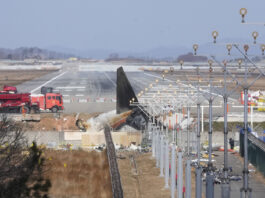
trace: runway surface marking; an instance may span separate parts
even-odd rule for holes
[[[150,74],[144,73],[142,73],[148,76],[151,76],[156,78],[163,79],[162,77]],[[164,78],[164,81],[172,82],[176,82],[175,81],[168,79]],[[214,93],[211,94],[215,95],[219,97],[224,97],[222,95]],[[228,99],[236,102],[237,102],[237,100],[232,98],[230,98]],[[185,86],[189,86],[183,83],[179,83]],[[192,86],[194,90],[195,89],[197,88],[191,85],[191,88]],[[211,93],[208,91],[204,90],[204,92]]]
[[[31,89],[31,93],[35,92],[36,91],[42,87],[43,86],[44,86],[53,81],[64,75],[66,73],[68,73],[66,72],[68,71],[64,72],[56,76],[48,81],[44,83],[38,87],[32,90]]]
[[[115,87],[116,87],[116,83],[110,78],[106,72],[104,72],[104,74],[108,80],[110,80]]]
[[[80,87],[82,86],[77,87],[76,85],[76,87],[72,86],[67,86],[69,87],[56,87],[56,89],[84,89],[87,87]]]

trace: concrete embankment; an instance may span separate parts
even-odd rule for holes
[[[37,144],[43,144],[47,146],[49,148],[57,148],[61,145],[73,144],[72,145],[74,148],[83,147],[83,148],[88,147],[105,144],[105,139],[103,131],[97,132],[81,132],[77,131],[59,132],[35,131],[30,132],[25,132],[25,135],[28,140],[29,144],[30,143],[35,140]],[[119,145],[128,146],[132,143],[137,145],[141,143],[141,141],[142,137],[141,132],[111,132],[114,143],[115,144]]]

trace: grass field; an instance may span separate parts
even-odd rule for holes
[[[43,153],[46,160],[44,177],[50,180],[51,184],[51,188],[49,189],[48,196],[55,198],[85,198],[89,197],[98,198],[105,198],[112,197],[111,182],[109,171],[108,159],[107,158],[106,151],[101,152],[91,151],[93,152],[81,151],[61,151],[47,150]]]
[[[38,78],[49,73],[54,72],[54,70],[1,70],[0,75],[0,88],[3,89],[1,88],[5,85],[15,86],[24,82],[27,81],[37,78]]]

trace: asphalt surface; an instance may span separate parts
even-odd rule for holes
[[[264,198],[265,192],[265,187],[264,178],[263,181],[259,180],[255,175],[255,172],[252,172],[253,168],[250,167],[249,180],[249,186],[252,190],[252,198]],[[234,154],[230,153],[228,155],[228,161],[229,167],[232,167],[233,173],[233,175],[242,175],[243,165],[243,161],[241,161],[239,157]],[[236,197],[240,197],[240,188],[242,188],[243,184],[242,185],[243,180],[238,181],[231,181],[230,184],[231,188],[231,192],[230,196],[231,198]],[[217,155],[214,159],[216,160],[215,164],[218,169],[222,168],[223,164],[223,152],[215,152],[218,156]],[[221,186],[220,184],[216,184],[214,188],[214,193],[215,197],[221,197]],[[206,191],[206,186],[204,182],[203,189],[204,194]]]
[[[40,90],[41,86],[48,86],[53,87],[55,92],[59,92],[63,95],[63,99],[65,108],[65,113],[70,113],[83,112],[87,113],[100,112],[104,112],[112,110],[116,108],[116,69],[112,67],[111,71],[104,65],[98,65],[98,68],[94,68],[90,65],[84,65],[80,68],[78,64],[65,64],[60,71],[49,74],[17,86],[19,92],[30,92],[33,94],[40,94]],[[125,71],[128,78],[136,94],[142,90],[155,80],[155,77],[145,75],[145,73],[135,68],[130,71]]]

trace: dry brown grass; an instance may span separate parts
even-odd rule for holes
[[[98,198],[105,198],[112,197],[111,183],[109,171],[108,161],[106,151],[101,152],[91,151],[93,152],[79,151],[45,151],[46,165],[47,170],[44,175],[44,177],[50,179],[52,185],[49,191],[49,196],[57,198],[85,198],[89,197]]]
[[[151,158],[151,153],[143,154],[134,154],[137,166],[138,175],[134,175],[133,167],[130,161],[129,156],[130,153],[125,154],[126,159],[119,159],[118,162],[121,178],[124,195],[125,198],[146,198],[151,197],[153,198],[170,197],[170,193],[169,189],[164,189],[164,178],[159,177],[159,169],[155,167],[155,160]]]
[[[160,169],[156,168],[156,164],[155,159],[151,157],[151,153],[142,154],[138,154],[133,152],[128,153],[123,153],[126,157],[126,159],[119,159],[118,162],[119,166],[119,170],[121,175],[122,184],[125,198],[147,198],[151,197],[153,198],[170,197],[170,189],[164,189],[165,182],[164,181],[164,177],[159,177]],[[137,165],[138,171],[138,175],[135,175],[129,157],[130,154],[134,154]],[[191,197],[195,197],[195,171],[192,167],[192,186]],[[185,185],[185,168],[183,162],[183,185]],[[206,196],[203,193],[203,198]],[[176,171],[177,173],[177,166]],[[177,197],[177,191],[176,194]]]
[[[23,83],[23,82],[31,80],[47,74],[52,72],[54,71],[44,70],[1,70],[0,75],[0,86],[2,89],[3,85],[7,85],[14,86]]]

